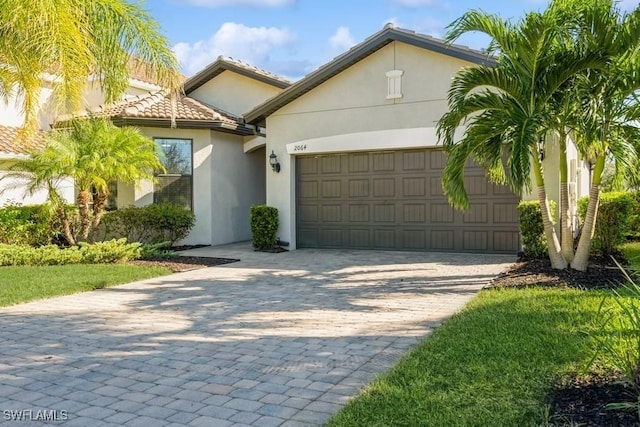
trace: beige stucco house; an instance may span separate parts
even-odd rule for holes
[[[507,189],[490,183],[480,167],[470,164],[466,172],[466,185],[473,206],[467,214],[454,210],[443,195],[440,178],[444,164],[444,157],[436,136],[435,125],[447,109],[447,94],[453,75],[462,67],[490,61],[486,54],[463,47],[447,45],[436,39],[388,25],[382,30],[244,115],[249,124],[267,127],[266,151],[277,156],[281,172],[267,170],[267,203],[279,209],[280,217],[279,237],[293,248],[307,247],[502,252],[514,253],[520,249],[517,207],[520,197]],[[585,169],[574,149],[572,165],[575,198],[585,193]],[[548,155],[544,168],[558,171],[550,162],[558,156]]]
[[[279,209],[278,239],[289,244],[289,248],[342,248],[492,252],[516,253],[520,248],[517,207],[520,198],[535,198],[530,194],[519,195],[489,182],[480,166],[470,163],[466,171],[466,185],[473,205],[466,214],[452,209],[442,191],[441,179],[445,158],[436,136],[435,125],[447,109],[447,93],[453,76],[460,68],[491,61],[486,54],[388,25],[377,33],[295,83],[236,60],[221,57],[185,82],[183,94],[173,103],[158,86],[134,79],[122,102],[100,106],[101,94],[90,88],[87,92],[87,113],[108,116],[117,126],[133,125],[155,140],[164,153],[168,173],[157,176],[157,183],[142,182],[135,186],[119,183],[113,189],[113,207],[140,206],[167,199],[190,207],[196,215],[196,225],[184,243],[216,245],[250,239],[249,206],[264,202]],[[574,212],[576,199],[588,193],[589,169],[570,146],[570,191]],[[549,197],[558,201],[556,146],[550,143],[544,161]],[[0,126],[0,156],[22,156],[21,152],[3,153],[3,132]],[[42,129],[50,118],[44,111]]]

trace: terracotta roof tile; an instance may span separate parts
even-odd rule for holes
[[[20,132],[20,128],[11,126],[0,125],[0,156],[8,154],[13,155],[27,154],[30,150],[43,148],[45,144],[45,131],[39,131],[32,137],[25,141],[18,137]]]
[[[71,115],[60,116],[57,121],[65,121],[75,117],[80,117],[92,115],[124,119],[153,119],[170,120],[173,108],[170,96],[161,90],[144,96],[138,96],[134,99],[122,101],[89,109],[83,112]],[[211,122],[224,122],[232,124],[240,124],[242,119],[229,113],[205,104],[180,93],[177,97],[175,104],[175,120],[181,120]]]
[[[220,56],[218,59],[224,62],[230,63],[254,73],[291,85],[293,82],[281,76],[257,67],[250,64],[234,58],[225,56]]]

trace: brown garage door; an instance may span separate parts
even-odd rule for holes
[[[482,169],[476,165],[468,166],[465,173],[465,184],[471,200],[472,209],[465,213],[452,209],[442,191],[441,178],[445,160],[443,152],[437,148],[388,152],[369,152],[298,157],[296,165],[297,241],[299,247],[316,248],[353,248],[399,250],[500,252],[515,253],[519,248],[519,239],[517,205],[519,198],[505,187],[496,186],[488,182]]]

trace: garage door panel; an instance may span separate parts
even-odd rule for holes
[[[358,248],[369,248],[372,246],[371,235],[371,230],[367,229],[347,229],[349,243],[349,247]]]
[[[454,209],[447,203],[432,203],[431,206],[431,212],[430,221],[433,223],[454,223]]]
[[[473,205],[471,209],[463,214],[463,222],[466,224],[472,223],[481,224],[486,224],[488,221],[488,215],[489,207],[488,203],[478,203]]]
[[[396,238],[396,229],[375,229],[374,232],[374,247],[380,249],[397,249]]]
[[[413,203],[409,204],[403,204],[403,221],[406,223],[423,223],[427,220],[426,211],[426,203]]]
[[[431,230],[430,236],[431,238],[431,249],[436,250],[454,250],[454,234],[453,230]]]
[[[402,157],[403,161],[403,171],[424,171],[426,164],[426,157],[427,153],[423,151],[412,151],[410,152],[405,152]]]
[[[485,251],[489,249],[488,240],[488,231],[474,231],[464,230],[463,233],[463,245],[461,249],[465,251]]]
[[[472,164],[465,172],[465,182],[472,208],[466,213],[453,209],[442,192],[441,177],[446,158],[441,150],[423,149],[392,152],[369,152],[334,155],[301,157],[297,159],[296,194],[298,247],[360,248],[502,252],[516,252],[519,248],[519,240],[517,202],[519,198],[505,187],[490,184],[477,164]]]
[[[384,153],[373,153],[373,172],[395,172],[395,161],[396,157],[394,152],[388,152]]]
[[[515,252],[519,250],[519,233],[515,231],[496,231],[493,233],[494,243],[494,247],[496,251]]]
[[[426,194],[426,177],[411,177],[409,178],[403,178],[403,188],[402,195],[404,198],[411,197],[424,197]]]
[[[350,198],[369,197],[370,195],[370,183],[369,179],[348,179],[349,196]]]
[[[322,181],[321,184],[322,191],[321,192],[323,198],[340,198],[342,195],[341,187],[342,181],[340,180],[328,180],[326,181]]]
[[[370,169],[369,153],[364,153],[362,154],[354,154],[347,157],[348,165],[348,173],[368,173]]]

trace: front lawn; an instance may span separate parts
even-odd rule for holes
[[[75,265],[36,266],[10,266],[0,267],[0,306],[4,306],[27,302],[32,300],[76,293],[163,275],[171,273],[168,268],[120,264],[77,264]]]
[[[604,291],[556,290],[543,289],[496,289],[481,292],[461,313],[453,317],[407,355],[389,372],[372,383],[331,420],[329,426],[375,425],[380,426],[448,426],[461,425],[496,426],[539,425],[546,419],[548,411],[548,393],[557,380],[583,368],[592,354],[593,341],[581,332],[594,330],[593,318],[604,295]]]
[[[544,425],[550,418],[550,393],[555,384],[590,371],[611,372],[612,366],[605,353],[598,360],[598,366],[586,368],[596,348],[596,341],[588,333],[597,333],[600,323],[596,315],[604,296],[612,295],[612,291],[541,288],[502,289],[483,290],[464,310],[437,329],[430,338],[420,343],[390,370],[368,386],[329,422],[328,426],[485,426]],[[640,242],[621,247],[634,269],[640,267]]]

